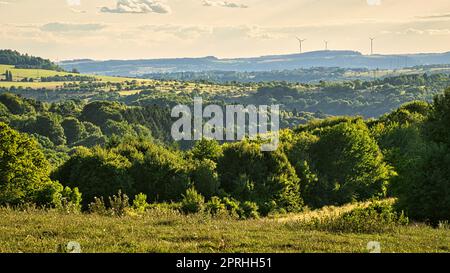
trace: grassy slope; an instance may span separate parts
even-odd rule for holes
[[[296,229],[286,223],[290,219],[263,219],[242,221],[227,219],[212,219],[197,215],[193,216],[184,216],[172,213],[152,212],[142,216],[128,216],[120,218],[91,215],[68,215],[55,212],[36,211],[20,212],[7,209],[0,209],[0,252],[56,252],[59,246],[72,241],[80,242],[83,252],[222,252],[363,252],[367,252],[367,243],[371,241],[380,241],[383,252],[450,252],[450,229],[433,229],[424,225],[415,225],[399,228],[397,231],[383,234],[343,234]]]
[[[0,87],[4,87],[19,86],[26,88],[28,87],[33,88],[42,88],[55,89],[55,88],[63,85],[63,82],[30,82],[32,83],[17,82],[25,78],[31,78],[36,79],[42,77],[61,76],[73,74],[74,73],[60,72],[50,70],[34,69],[17,69],[10,65],[4,65],[0,64],[0,75],[4,74],[7,69],[12,72],[15,82],[0,82]],[[131,81],[136,79],[120,77],[101,76],[97,76],[81,74],[79,75],[84,76],[89,76],[97,78],[99,81],[116,83],[117,82]],[[139,79],[138,82],[151,82],[151,80]]]

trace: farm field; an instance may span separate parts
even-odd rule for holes
[[[39,81],[41,77],[47,77],[62,76],[73,75],[94,77],[97,81],[115,83],[123,83],[123,82],[136,80],[140,84],[149,84],[154,82],[153,80],[143,79],[128,78],[124,77],[102,76],[81,74],[76,74],[68,72],[61,72],[52,70],[36,69],[18,69],[11,65],[6,65],[0,64],[0,75],[3,75],[6,71],[10,71],[13,75],[14,82],[6,82],[0,81],[0,87],[9,88],[13,86],[26,88],[37,89],[47,88],[48,89],[55,89],[64,85],[64,82],[41,82]],[[22,82],[20,81],[25,78],[27,78],[35,80],[35,82]],[[74,82],[65,82],[68,83],[73,83],[77,84],[80,83],[76,81]]]

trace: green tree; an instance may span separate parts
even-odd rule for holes
[[[201,161],[196,161],[192,164],[193,168],[191,172],[191,180],[192,180],[196,190],[205,197],[209,199],[211,197],[219,194],[220,183],[216,169],[217,169],[217,164],[209,159],[206,159]]]
[[[80,120],[90,122],[102,128],[108,120],[116,121],[118,122],[123,120],[122,112],[125,108],[125,106],[121,104],[116,102],[98,101],[94,101],[94,102],[87,104],[84,108],[80,116]]]
[[[216,140],[211,140],[205,139],[203,138],[195,143],[194,147],[190,151],[193,158],[201,161],[202,160],[206,160],[204,159],[215,161],[213,162],[218,162],[219,158],[223,155],[222,147],[220,146]]]
[[[362,120],[356,119],[357,120],[342,123],[329,127],[320,128],[316,133],[319,137],[319,140],[311,146],[309,153],[311,158],[311,168],[318,176],[318,181],[312,191],[316,197],[311,196],[311,199],[315,199],[311,205],[315,207],[320,207],[326,205],[338,205],[353,201],[360,201],[375,197],[382,197],[386,195],[388,185],[395,173],[392,168],[385,163],[383,156],[376,142],[371,136],[368,128]]]
[[[112,196],[120,190],[127,194],[134,194],[133,181],[129,174],[129,169],[131,168],[131,164],[128,159],[118,154],[97,147],[90,150],[85,148],[78,148],[67,162],[64,163],[52,176],[64,185],[71,187],[78,187],[83,194],[84,198],[83,203],[85,206],[94,200],[94,197],[102,197],[106,198]]]
[[[86,131],[83,124],[78,119],[71,117],[67,117],[69,118],[65,118],[61,124],[62,128],[64,129],[64,133],[67,140],[68,144],[72,144],[82,139],[83,137],[86,133]]]
[[[135,183],[136,192],[144,193],[153,201],[179,201],[191,184],[189,174],[190,167],[188,163],[184,158],[182,153],[178,151],[171,151],[162,146],[157,145],[148,141],[139,141],[132,139],[125,139],[112,150],[127,158],[132,164],[130,171],[132,177]]]
[[[400,178],[399,187],[398,204],[399,208],[405,210],[410,217],[414,219],[429,221],[435,225],[440,221],[446,221],[450,220],[450,155],[450,89],[447,89],[444,94],[436,96],[430,114],[423,127],[424,140],[407,154],[409,159],[405,165],[405,170]]]
[[[0,94],[0,102],[4,104],[12,114],[18,115],[29,114],[34,114],[35,112],[35,108],[27,101],[17,96],[10,93]]]
[[[3,123],[0,123],[0,204],[17,204],[29,202],[36,203],[40,205],[56,205],[61,199],[62,186],[58,183],[51,180],[49,176],[50,166],[43,154],[39,149],[37,143],[32,139],[13,130]]]
[[[237,143],[224,145],[224,154],[219,161],[218,170],[222,189],[233,197],[241,201],[249,201],[256,202],[260,208],[262,214],[266,214],[274,210],[297,211],[301,209],[303,204],[300,194],[300,182],[293,167],[289,162],[285,154],[280,150],[273,152],[262,152],[259,144],[246,141]]]
[[[60,117],[58,115],[50,113],[45,114],[37,116],[35,121],[27,126],[25,129],[26,132],[32,133],[36,133],[40,135],[48,137],[55,145],[64,145],[66,142],[66,138],[64,132],[64,130],[59,121]]]

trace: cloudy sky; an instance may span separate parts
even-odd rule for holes
[[[0,0],[0,48],[9,48],[57,60],[80,58],[111,59],[214,56],[221,57],[237,57],[292,53],[299,52],[296,36],[307,39],[304,44],[304,51],[324,49],[324,40],[329,40],[329,49],[351,49],[367,54],[370,49],[369,37],[375,37],[375,52],[380,53],[450,52],[450,0],[238,0],[26,0]]]

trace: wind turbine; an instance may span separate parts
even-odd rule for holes
[[[300,51],[300,53],[303,53],[302,46],[304,41],[305,43],[306,39],[302,39],[298,37],[297,36],[297,40],[299,41]]]
[[[328,49],[328,45],[329,41],[325,40],[324,42],[325,44],[325,49],[327,52]]]
[[[371,55],[373,55],[373,43],[375,39],[376,38],[369,38],[371,42]]]

